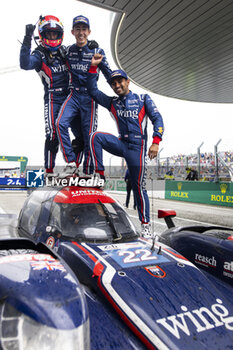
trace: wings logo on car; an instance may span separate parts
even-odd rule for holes
[[[212,329],[216,327],[224,326],[231,331],[233,330],[233,316],[229,315],[229,311],[220,298],[216,298],[216,304],[211,305],[211,310],[208,308],[203,306],[199,309],[189,310],[187,306],[183,305],[181,307],[182,313],[176,314],[156,320],[156,322],[164,327],[167,331],[178,339],[180,339],[182,335],[182,332],[189,336],[193,334],[190,330],[191,326],[195,327],[197,333],[203,332]]]

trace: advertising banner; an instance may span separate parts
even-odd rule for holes
[[[165,185],[165,199],[169,199],[174,200],[192,202],[197,203],[201,203],[213,205],[233,207],[233,183],[229,182],[210,182],[188,181],[174,181],[166,180]]]
[[[26,182],[25,178],[11,178],[5,177],[7,178],[0,178],[0,186],[25,186]]]

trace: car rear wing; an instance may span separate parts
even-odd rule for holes
[[[170,209],[166,210],[158,210],[158,218],[162,218],[164,219],[166,223],[168,228],[176,227],[175,226],[175,225],[172,219],[172,218],[176,216],[176,211],[172,210],[168,210]]]

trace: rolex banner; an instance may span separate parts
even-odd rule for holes
[[[165,185],[165,199],[177,200],[197,203],[201,203],[213,205],[233,207],[233,183],[229,182],[209,182],[187,181],[174,181],[166,180]]]

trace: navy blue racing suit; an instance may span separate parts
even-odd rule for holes
[[[110,97],[98,90],[95,77],[95,70],[92,66],[88,74],[87,86],[89,94],[101,105],[109,110],[118,127],[119,137],[113,135],[108,133],[98,132],[94,132],[90,138],[90,147],[95,169],[98,173],[104,170],[103,161],[103,149],[110,153],[125,159],[128,167],[134,193],[135,193],[137,207],[140,221],[147,224],[150,220],[149,201],[145,186],[146,174],[147,131],[147,115],[153,124],[153,143],[158,143],[162,139],[163,129],[163,120],[157,108],[149,95],[137,95],[130,91],[126,96],[120,97]]]
[[[78,47],[75,43],[71,46],[67,48],[67,63],[69,70],[71,73],[71,84],[72,88],[67,98],[64,102],[60,111],[57,121],[57,133],[65,161],[69,163],[75,161],[75,155],[71,145],[68,129],[72,120],[79,118],[80,120],[84,145],[84,151],[85,157],[83,167],[84,174],[91,174],[93,171],[93,163],[90,155],[89,140],[89,135],[97,129],[97,105],[93,99],[88,95],[86,86],[87,78],[87,74],[90,67],[92,56],[97,52],[103,55],[103,59],[99,66],[100,69],[107,80],[110,78],[111,70],[107,62],[104,51],[100,48],[96,49],[89,49],[88,44],[83,47]],[[95,74],[95,79],[97,80],[99,74]]]
[[[42,81],[44,88],[44,107],[45,129],[45,133],[46,137],[44,151],[44,168],[51,170],[55,167],[55,160],[58,149],[59,142],[57,137],[56,128],[56,121],[61,106],[68,94],[69,78],[68,68],[67,67],[65,61],[60,52],[60,48],[58,51],[51,52],[40,46],[31,53],[30,45],[22,44],[20,54],[20,67],[25,70],[31,70],[35,69],[38,73]],[[72,124],[72,131],[76,138],[80,133],[78,130],[79,126],[77,120],[76,125]],[[77,154],[75,161],[81,164],[82,156],[81,149]]]

